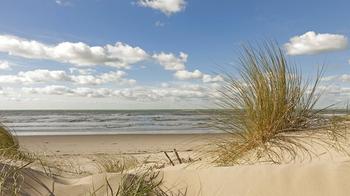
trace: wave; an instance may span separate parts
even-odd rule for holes
[[[166,133],[209,132],[213,131],[206,127],[207,122],[210,116],[210,112],[184,111],[159,111],[153,110],[149,111],[145,110],[146,111],[0,111],[1,120],[4,124],[13,129],[20,135],[23,134],[54,134],[61,133],[59,134],[85,133],[83,134],[120,133]]]

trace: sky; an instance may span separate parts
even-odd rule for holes
[[[320,105],[337,104],[340,108],[347,104],[350,93],[350,54],[348,40],[350,33],[350,22],[349,1],[303,1],[299,0],[287,1],[270,0],[220,1],[198,0],[122,0],[2,0],[0,4],[0,109],[189,109],[198,108],[205,109],[215,107],[216,91],[223,79],[219,72],[224,67],[235,68],[242,44],[254,44],[269,40],[275,40],[286,53],[290,61],[298,67],[306,78],[314,78],[320,66],[324,66],[324,73],[320,86],[324,93]]]

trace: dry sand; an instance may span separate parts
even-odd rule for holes
[[[278,165],[262,163],[251,165],[244,165],[228,167],[217,167],[200,164],[178,164],[173,154],[169,153],[177,165],[173,166],[166,164],[165,168],[159,169],[164,177],[164,186],[183,191],[187,190],[187,195],[226,196],[294,196],[298,195],[315,196],[350,196],[350,159],[346,156],[327,156],[307,162],[299,163],[293,163]],[[183,158],[196,157],[196,152],[212,137],[223,137],[223,135],[190,135],[112,135],[90,136],[38,136],[18,137],[23,148],[39,153],[53,153],[62,158],[69,158],[82,161],[82,164],[89,161],[86,157],[102,154],[109,155],[123,154],[136,156],[140,160],[150,156],[157,162],[169,163],[161,151],[172,151],[175,147]],[[28,186],[24,189],[32,195],[38,195],[39,192],[47,196],[52,189],[55,195],[89,195],[92,191],[91,186],[97,187],[104,186],[107,178],[116,185],[120,180],[120,174],[86,174],[80,177],[70,178],[50,178],[35,170],[27,169],[28,176],[34,176],[41,181],[33,183],[30,177],[26,179],[29,185],[36,187],[37,192]],[[98,191],[96,195],[107,195],[107,186]]]
[[[21,147],[37,153],[48,152],[52,152],[56,154],[77,154],[116,153],[125,153],[129,154],[146,153],[154,153],[176,149],[182,151],[194,150],[195,148],[207,143],[208,140],[214,137],[222,137],[222,134],[147,134],[123,134],[119,135],[87,135],[79,136],[75,135],[69,136],[22,136],[18,137]]]

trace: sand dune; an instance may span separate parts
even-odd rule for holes
[[[25,195],[62,195],[90,195],[94,193],[97,195],[107,195],[107,191],[109,194],[111,193],[106,184],[106,179],[110,183],[115,185],[119,184],[121,178],[121,174],[97,174],[79,178],[65,178],[49,177],[43,173],[39,171],[30,169],[26,169],[21,172],[24,178],[24,182],[21,188],[20,194]],[[112,187],[116,188],[119,186],[114,186]]]
[[[170,135],[168,136],[155,136],[151,139],[155,145],[144,148],[141,142],[134,146],[135,140],[139,140],[141,136],[135,137],[124,137],[124,148],[129,149],[128,153],[139,159],[145,158],[144,153],[151,159],[160,160],[165,164],[165,167],[154,171],[160,171],[160,177],[164,177],[162,186],[171,189],[175,193],[179,192],[186,193],[190,196],[194,195],[213,196],[289,196],[301,195],[312,196],[347,196],[350,192],[350,158],[344,155],[330,156],[324,154],[319,158],[315,158],[311,161],[282,164],[281,165],[262,163],[250,165],[242,165],[226,167],[217,167],[206,164],[204,160],[197,163],[185,164],[179,164],[174,156],[170,154],[177,166],[170,166],[167,159],[161,151],[166,150],[170,151],[178,144],[179,152],[182,157],[190,156],[196,150],[196,146],[206,141],[203,140],[204,136],[197,137],[197,139],[193,140],[195,136],[191,135],[174,137]],[[34,169],[26,168],[23,172],[25,182],[21,191],[22,195],[56,195],[60,196],[75,195],[111,195],[111,192],[107,185],[106,180],[111,184],[114,192],[117,190],[123,176],[118,173],[99,173],[85,174],[75,177],[49,177],[41,171]],[[89,159],[81,159],[86,151],[82,146],[77,137],[73,137],[68,140],[62,139],[63,143],[58,142],[61,140],[50,140],[50,138],[46,138],[41,142],[47,144],[53,143],[54,148],[64,153],[60,155],[63,158],[73,157],[78,160],[83,161]],[[99,136],[95,138],[89,135],[90,147],[99,150],[103,137]],[[71,155],[66,153],[71,146],[64,143],[70,140],[73,144],[73,138],[75,138],[75,149]],[[106,142],[104,145],[111,145],[107,147],[109,155],[116,154],[120,149],[113,150],[114,144]],[[30,142],[24,138],[20,138],[20,141],[28,147],[39,144]],[[157,146],[157,142],[169,144],[167,146],[163,145]],[[39,141],[40,137],[29,139]],[[142,149],[150,150],[142,153]],[[149,140],[152,136],[147,136]],[[89,153],[99,153],[93,151]],[[39,151],[43,149],[36,148]],[[144,144],[149,145],[146,141]],[[182,148],[179,144],[184,145]]]
[[[293,164],[281,165],[261,164],[245,166],[221,167],[214,167],[202,169],[181,169],[169,168],[165,170],[164,174],[166,185],[176,185],[183,189],[188,188],[188,195],[199,195],[212,196],[216,195],[235,196],[270,196],[274,195],[278,196],[282,195],[287,196],[305,195],[310,196],[345,196],[350,194],[350,161],[340,161],[338,162],[315,162],[303,164]]]
[[[297,195],[318,196],[347,196],[350,192],[350,161],[337,161],[335,162],[316,162],[301,164],[273,165],[269,164],[262,164],[242,166],[222,167],[192,168],[185,168],[182,166],[174,167],[170,167],[163,169],[161,174],[164,178],[164,182],[163,186],[170,188],[174,191],[187,192],[187,195],[195,195],[212,196],[216,195],[225,196],[232,196],[236,195],[243,196],[271,196],[276,195],[293,196]],[[61,178],[50,178],[39,172],[27,169],[26,172],[26,182],[22,190],[25,193],[31,195],[89,195],[95,191],[96,195],[108,195],[110,192],[106,184],[106,178],[113,187],[115,192],[122,176],[119,174],[97,174],[75,179]]]

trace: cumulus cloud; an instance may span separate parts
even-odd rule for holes
[[[195,85],[191,84],[175,85],[170,85],[165,86],[139,86],[131,88],[118,89],[100,88],[76,87],[78,88],[59,85],[51,85],[43,87],[23,87],[22,90],[25,93],[31,94],[48,95],[61,95],[65,96],[88,97],[99,98],[110,97],[114,97],[121,98],[129,100],[142,101],[159,101],[169,99],[175,100],[192,99],[206,99],[210,97],[213,93],[213,89],[208,86]]]
[[[187,83],[183,84],[167,84],[169,83],[158,86],[140,86],[132,88],[128,88],[114,91],[115,95],[121,97],[125,98],[129,100],[146,101],[154,101],[169,100],[169,99],[173,100],[196,99],[205,100],[203,99],[208,99],[214,95],[217,89],[210,85],[198,84],[191,84]]]
[[[322,34],[320,33],[318,34],[312,31],[309,31],[304,34],[299,36],[295,36],[290,39],[288,43],[284,44],[284,46],[287,52],[287,54],[292,55],[307,55],[316,54],[324,52],[340,50],[347,48],[348,43],[348,39],[344,35],[334,34],[327,34],[329,33]]]
[[[10,35],[0,35],[0,52],[5,52],[11,55],[34,59],[41,59],[52,60],[64,63],[69,63],[78,66],[90,66],[101,65],[112,66],[118,68],[127,68],[131,65],[149,59],[150,55],[142,49],[138,47],[133,47],[124,43],[118,42],[114,45],[96,46],[90,46],[81,42],[63,42],[56,45],[49,45],[33,40],[29,40]],[[17,76],[11,75],[0,76],[0,82],[14,83],[19,82],[24,83],[28,83],[48,81],[52,80],[59,81],[71,80],[79,84],[99,84],[106,83],[106,78],[97,78],[91,74],[96,70],[85,68],[70,68],[69,70],[72,75],[78,74],[78,76],[66,76],[67,72],[51,72],[38,69],[35,73],[31,72],[26,73],[22,72]],[[174,71],[174,77],[181,80],[200,79],[204,82],[219,82],[221,77],[205,74],[198,70],[190,71],[186,69],[186,65],[188,54],[180,52],[178,56],[172,53],[159,52],[152,55],[152,60],[160,64],[165,70]],[[0,69],[9,67],[8,62],[4,62],[0,65]],[[126,81],[131,84],[136,82],[134,79]]]
[[[212,76],[208,74],[204,74],[202,78],[202,79],[204,83],[215,82],[222,82],[223,80],[223,79],[220,75]]]
[[[334,75],[326,76],[321,78],[321,81],[325,82],[336,81],[346,82],[350,82],[350,75],[348,74],[343,74],[341,75]]]
[[[51,86],[32,88],[25,87],[21,89],[26,93],[35,94],[56,95],[78,96],[81,97],[96,97],[94,98],[107,97],[113,95],[113,91],[109,89],[103,88],[94,89],[92,88],[70,88],[66,86],[58,85],[49,85]]]
[[[12,66],[8,61],[0,61],[0,70],[7,70],[11,69],[11,65]]]
[[[63,42],[56,45],[49,45],[36,41],[23,39],[15,36],[7,35],[0,35],[0,52],[5,52],[11,55],[35,59],[43,59],[52,60],[64,63],[69,63],[78,66],[84,66],[105,65],[120,68],[126,68],[131,65],[147,59],[148,55],[144,50],[139,47],[135,47],[119,42],[113,45],[97,46],[90,46],[81,42],[71,43],[73,42]]]
[[[350,94],[350,88],[348,87],[341,86],[337,85],[321,85],[318,87],[318,91],[325,95],[330,95],[345,96],[349,96]]]
[[[162,52],[158,54],[155,54],[152,56],[158,63],[164,67],[164,69],[169,70],[175,71],[178,70],[184,70],[185,68],[185,64],[187,61],[188,55],[182,52],[181,51],[178,57],[171,53],[166,53]]]
[[[221,76],[212,76],[208,74],[205,74],[198,70],[190,71],[186,70],[186,64],[188,56],[186,53],[180,52],[178,57],[172,53],[168,53],[160,52],[162,53],[155,54],[151,57],[155,60],[161,65],[163,66],[165,70],[175,71],[174,76],[178,79],[183,80],[198,79],[202,79],[202,81],[206,83],[209,82],[218,82],[222,81],[222,80]]]
[[[0,78],[0,83],[15,83],[28,84],[38,82],[59,81],[66,81],[70,79],[68,75],[67,75],[65,71],[51,71],[42,69],[38,69],[38,70],[29,71],[25,72],[20,72],[16,75],[1,75]]]
[[[138,0],[138,5],[144,7],[146,7],[158,10],[169,16],[170,15],[181,11],[185,9],[186,3],[186,1],[184,0]]]
[[[202,72],[201,72],[198,70],[196,70],[192,72],[185,70],[180,70],[174,73],[175,77],[181,80],[196,79],[202,78],[203,76]]]
[[[72,82],[76,84],[85,85],[97,85],[114,82],[118,82],[120,84],[135,84],[136,81],[131,79],[125,79],[126,73],[122,71],[118,71],[105,73],[98,75],[75,75],[69,74],[65,71],[61,70],[54,70],[38,69],[36,70],[28,71],[24,72],[20,72],[15,75],[0,75],[0,83],[20,83],[26,85],[35,83],[39,83],[48,82],[46,83],[55,82]]]

